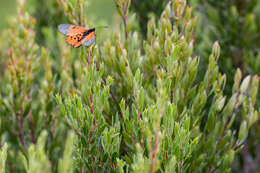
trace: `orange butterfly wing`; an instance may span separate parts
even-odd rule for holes
[[[84,37],[83,38],[81,41],[82,45],[85,46],[89,46],[93,44],[95,42],[96,38],[95,32],[95,28],[88,30],[89,33]]]
[[[81,41],[83,37],[85,31],[86,33],[87,29],[84,28],[79,26],[72,25],[68,28],[67,39],[67,43],[72,46],[76,48],[80,47],[82,45]]]
[[[87,30],[86,28],[74,25],[68,24],[60,24],[58,27],[58,31],[67,36],[67,40],[66,40],[68,44],[76,48],[80,47],[81,46],[89,46],[93,44],[95,42],[96,38],[95,32],[95,28],[89,29]]]

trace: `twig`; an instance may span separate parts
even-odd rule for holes
[[[183,160],[180,161],[179,169],[179,173],[183,172],[182,171],[183,164]]]
[[[23,132],[23,109],[21,109],[19,114],[16,115],[16,119],[18,124],[19,132],[19,138],[23,146],[25,152],[27,152],[27,148],[24,135]]]
[[[36,139],[34,133],[34,125],[33,121],[32,110],[30,110],[28,115],[29,125],[30,134],[32,143],[35,144],[36,144]],[[30,93],[28,97],[29,102],[31,102],[32,98],[32,94]]]
[[[94,120],[94,130],[95,130],[97,126],[96,122],[97,124],[96,120],[96,116],[95,118],[93,103],[92,93],[91,91],[89,99],[91,112],[92,115]]]
[[[91,139],[92,138],[94,134],[95,128],[94,128],[92,132],[91,133],[91,134],[86,143],[87,144],[89,144]]]
[[[179,169],[179,173],[183,172],[182,171],[183,164],[183,160],[180,161]],[[182,151],[184,154],[184,143],[182,141]]]
[[[21,108],[19,114],[17,111],[16,115],[16,119],[19,131],[18,132],[18,136],[20,140],[21,144],[22,143],[26,157],[27,157],[27,148],[24,135],[23,132],[23,108]],[[22,83],[18,82],[18,93],[21,93],[21,84]],[[17,109],[16,102],[15,100],[14,104],[14,108],[15,112]],[[16,96],[15,95],[15,99],[16,101]]]
[[[69,119],[67,119],[66,118],[67,122],[71,128],[75,131],[77,135],[83,138],[83,136],[81,132],[74,127]]]
[[[127,41],[128,38],[127,25],[127,17],[125,15],[122,17],[123,21],[125,30],[125,37]]]
[[[92,57],[92,54],[90,48],[88,51],[88,70],[90,67],[91,61],[90,57]]]
[[[220,163],[219,165],[212,169],[211,170],[209,173],[213,173],[220,167]]]
[[[154,172],[155,160],[156,162],[155,157],[158,150],[158,132],[157,130],[155,137],[155,141],[154,146],[152,152],[152,162],[151,166],[150,173],[153,173]]]
[[[34,145],[36,143],[36,139],[34,133],[34,125],[32,117],[32,113],[31,109],[28,116],[29,124],[30,134],[32,142]]]

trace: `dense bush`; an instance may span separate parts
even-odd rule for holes
[[[227,86],[224,92],[230,95],[232,91],[233,80],[232,80],[236,70],[239,66],[244,76],[251,74],[260,74],[260,34],[260,1],[235,1],[223,0],[225,1],[200,0],[199,3],[194,3],[197,12],[196,15],[200,17],[200,32],[197,33],[198,38],[196,52],[201,55],[202,59],[201,68],[204,69],[208,61],[207,58],[210,53],[210,46],[215,40],[219,40],[221,48],[220,58],[219,59],[220,71],[227,74]],[[260,161],[259,155],[260,149],[259,123],[250,130],[249,137],[245,142],[245,146],[242,151],[242,154],[239,159],[235,162],[233,167],[235,172],[242,170],[245,172],[254,172],[260,169],[259,165]],[[256,101],[258,108],[260,101],[260,95],[258,94]]]
[[[221,53],[219,43],[215,42],[212,46],[212,51],[208,58],[208,66],[202,77],[197,76],[200,59],[192,50],[198,46],[194,36],[194,31],[198,23],[191,8],[186,5],[186,1],[174,0],[168,3],[158,19],[152,16],[147,25],[147,35],[145,41],[136,29],[135,16],[129,13],[130,0],[114,0],[118,13],[122,20],[122,27],[117,32],[107,31],[111,36],[90,47],[70,48],[65,42],[65,37],[59,34],[54,25],[60,21],[55,21],[50,24],[42,22],[43,18],[39,16],[32,17],[28,12],[24,0],[19,0],[18,4],[17,15],[11,23],[7,34],[2,36],[8,41],[1,43],[2,62],[7,64],[2,74],[0,103],[1,121],[1,161],[0,166],[1,172],[188,172],[229,172],[235,156],[240,152],[247,137],[249,129],[259,119],[259,110],[255,109],[259,79],[258,75],[242,77],[241,69],[236,70],[233,87],[229,96],[224,93],[227,79],[226,75],[219,72],[218,60]],[[58,16],[57,20],[61,20],[76,24],[94,26],[85,16],[88,1],[82,0],[58,0],[46,7],[50,12],[48,17]],[[35,33],[40,34],[36,40]]]
[[[260,36],[260,1],[255,0],[249,1],[241,1],[225,0],[221,1],[209,0],[189,0],[188,2],[195,10],[195,16],[197,16],[199,21],[196,30],[196,42],[195,51],[201,58],[199,69],[198,78],[202,79],[207,68],[208,58],[211,53],[211,45],[218,39],[221,48],[220,57],[218,62],[221,72],[227,74],[227,83],[224,92],[228,95],[232,95],[233,77],[237,68],[240,68],[244,76],[249,75],[260,74],[259,66],[260,64],[260,42],[259,44]],[[236,167],[235,172],[242,170],[246,172],[253,172],[260,169],[260,157],[258,156],[260,151],[260,138],[259,123],[250,131],[249,136],[245,144],[246,144],[242,152],[244,154],[240,157],[243,160],[242,169],[238,167],[241,163],[235,163],[234,167]],[[148,18],[146,13],[153,11],[158,18],[160,14],[157,12],[165,5],[161,2],[155,1],[146,6],[147,1],[138,1],[139,5],[134,5],[134,1],[132,7],[136,13],[141,24],[142,28],[144,28]],[[259,108],[260,94],[258,94],[256,103]],[[152,7],[154,6],[158,7],[156,12]]]

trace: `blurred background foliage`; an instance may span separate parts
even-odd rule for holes
[[[106,21],[108,25],[113,25],[113,20],[115,9],[114,3],[113,0],[89,0],[89,6],[91,6],[92,7],[87,10],[88,18],[90,17],[97,21],[104,20]],[[0,13],[2,17],[2,19],[0,22],[0,29],[1,31],[6,28],[8,27],[8,19],[15,14],[16,10],[16,0],[12,0],[4,1],[2,0],[1,3],[0,9]],[[44,13],[44,10],[49,10],[45,8],[42,8],[49,3],[53,2],[52,1],[48,1],[40,0],[39,1],[35,0],[29,0],[32,6],[31,7],[30,11],[34,11],[36,13],[40,13],[37,15],[42,15],[42,17],[48,17],[48,13]],[[53,21],[53,22],[57,21],[50,18],[48,18],[44,20],[47,20],[48,24]],[[41,10],[43,11],[38,11]]]
[[[241,69],[243,76],[250,74],[260,74],[260,0],[254,0],[247,1],[241,0],[225,0],[221,1],[207,0],[197,0],[193,1],[190,1],[193,6],[196,10],[195,14],[199,16],[200,24],[197,30],[197,42],[199,45],[195,51],[203,58],[200,66],[202,75],[205,71],[205,67],[208,62],[207,57],[210,53],[210,46],[215,40],[219,41],[221,48],[221,52],[219,61],[220,69],[223,73],[227,74],[227,86],[225,90],[226,94],[230,95],[234,81],[232,79],[237,67]],[[243,172],[255,172],[256,170],[260,171],[260,123],[258,122],[250,131],[249,136],[241,153],[235,160],[236,160],[233,165],[233,171],[236,172],[243,170]],[[260,107],[260,93],[258,93],[257,100],[257,106]]]
[[[3,29],[8,27],[8,19],[10,19],[10,16],[14,15],[16,10],[16,2],[15,0],[5,1],[2,0],[1,2],[0,11],[0,15],[2,16],[2,20],[0,22],[0,30],[2,31]]]
[[[260,0],[245,1],[241,0],[225,0],[221,1],[209,0],[191,0],[187,2],[195,9],[194,15],[198,18],[199,22],[195,36],[197,45],[195,49],[195,54],[201,56],[198,79],[203,77],[207,67],[208,62],[208,58],[211,53],[213,43],[218,39],[221,49],[221,51],[218,63],[221,71],[227,75],[227,85],[224,93],[231,96],[234,76],[237,68],[241,69],[243,76],[256,74],[260,74]],[[32,14],[36,21],[36,36],[35,40],[37,44],[45,46],[51,50],[56,49],[62,49],[59,44],[61,39],[56,32],[48,32],[56,29],[58,24],[68,21],[61,8],[56,8],[59,6],[58,1],[50,0],[28,0],[29,4],[26,8]],[[87,6],[89,7],[86,13],[87,17],[87,23],[97,26],[109,26],[109,31],[101,32],[98,30],[97,42],[101,42],[113,32],[118,32],[121,27],[119,15],[116,14],[116,9],[113,0],[89,0]],[[246,141],[245,145],[239,157],[235,158],[232,169],[235,172],[243,171],[250,172],[260,170],[260,125],[258,121],[249,132],[249,137]],[[133,26],[142,31],[142,37],[146,38],[147,30],[147,21],[154,15],[158,20],[168,0],[132,0],[131,13],[137,15],[133,18],[133,22],[140,23]],[[9,18],[14,15],[16,10],[16,0],[1,1],[0,12],[3,20],[0,20],[0,30],[3,31],[9,27]],[[51,51],[49,56],[56,58],[55,53],[62,54],[66,56],[66,52],[59,51],[54,53]],[[260,102],[260,96],[258,92],[256,104],[259,108]],[[58,154],[53,157],[59,157],[60,151],[53,149]],[[53,66],[53,70],[60,71],[59,67]],[[62,64],[59,59],[54,59],[57,63]],[[60,75],[55,78],[62,78]],[[56,40],[53,38],[59,38]],[[73,53],[77,53],[72,50]]]

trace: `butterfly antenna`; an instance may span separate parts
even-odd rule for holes
[[[98,26],[95,28],[108,28],[108,26]]]

